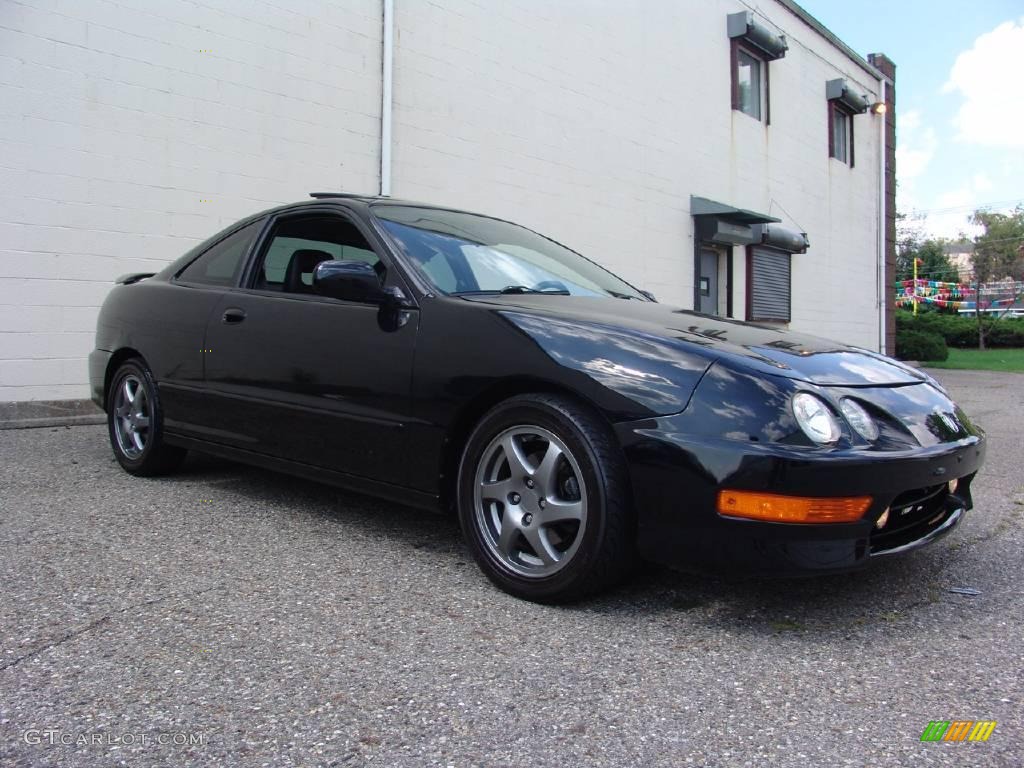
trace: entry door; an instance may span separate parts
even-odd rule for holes
[[[400,451],[411,408],[411,376],[419,311],[407,311],[397,323],[392,309],[322,297],[312,291],[312,272],[319,261],[332,258],[361,259],[374,265],[385,284],[393,278],[353,223],[336,214],[279,218],[267,238],[248,287],[226,293],[207,325],[205,389],[211,403],[209,439],[255,452],[391,483],[404,483],[407,473]]]
[[[700,267],[698,291],[699,295],[699,312],[711,315],[718,315],[719,265],[719,252],[709,248],[702,248],[700,254]]]

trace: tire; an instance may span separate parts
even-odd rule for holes
[[[162,423],[163,415],[155,382],[149,369],[140,358],[133,358],[124,362],[113,375],[107,395],[107,414],[108,434],[116,459],[127,472],[137,476],[154,476],[170,473],[179,467],[187,453],[186,449],[165,444]]]
[[[459,467],[457,491],[458,514],[463,534],[481,569],[499,588],[515,596],[540,603],[570,603],[610,587],[626,577],[634,561],[635,525],[624,458],[608,426],[589,409],[564,396],[539,393],[517,396],[497,405],[482,418],[467,441]]]

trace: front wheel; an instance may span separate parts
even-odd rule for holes
[[[186,449],[164,443],[162,425],[163,416],[155,382],[149,370],[141,359],[133,358],[123,363],[114,374],[107,395],[107,416],[109,437],[116,459],[127,472],[140,476],[165,474],[177,468],[185,457]]]
[[[496,406],[483,418],[468,440],[461,463],[458,481],[458,508],[461,527],[479,565],[492,582],[513,595],[538,602],[569,602],[612,585],[626,574],[633,559],[633,531],[630,495],[624,461],[609,429],[596,415],[570,399],[557,395],[535,394],[514,397]]]

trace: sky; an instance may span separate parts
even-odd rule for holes
[[[859,54],[884,53],[896,63],[897,173],[897,211],[922,216],[921,229],[925,235],[955,237],[960,233],[977,234],[966,219],[977,206],[1004,211],[1024,201],[1024,68],[1024,0],[796,0],[799,4]]]

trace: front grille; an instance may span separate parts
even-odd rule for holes
[[[942,525],[953,511],[952,505],[946,504],[950,497],[945,483],[906,491],[895,498],[890,506],[888,522],[883,529],[874,531],[871,536],[871,549],[872,553],[885,551],[903,546],[921,538]]]

